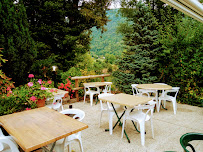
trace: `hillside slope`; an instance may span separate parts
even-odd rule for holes
[[[122,46],[122,38],[121,34],[116,33],[116,28],[119,22],[124,22],[125,19],[120,16],[117,15],[118,9],[112,9],[107,12],[108,17],[109,15],[109,20],[110,20],[105,27],[108,30],[102,34],[101,35],[101,30],[97,30],[94,26],[94,28],[92,28],[92,35],[91,48],[90,53],[91,51],[92,56],[105,56],[106,53],[116,55],[121,55],[122,51],[123,51]]]

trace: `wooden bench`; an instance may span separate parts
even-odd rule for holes
[[[83,76],[79,76],[71,77],[71,80],[75,80],[75,88],[73,88],[71,89],[75,91],[75,95],[77,99],[77,103],[79,101],[79,97],[78,90],[83,89],[85,88],[83,87],[79,87],[79,80],[88,79],[101,78],[101,82],[104,82],[104,77],[107,77],[111,75],[109,74],[104,74],[100,75],[95,75]]]

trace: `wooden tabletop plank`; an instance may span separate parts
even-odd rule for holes
[[[151,98],[146,97],[142,97],[126,94],[120,93],[122,94],[116,94],[111,96],[107,96],[99,98],[101,100],[106,102],[110,102],[116,104],[122,105],[124,106],[133,107],[137,105],[146,103],[151,100],[153,99]]]
[[[89,86],[94,87],[98,87],[107,85],[111,85],[113,83],[111,82],[91,82],[87,83],[83,83],[84,87],[85,86],[91,87]]]
[[[93,78],[106,77],[110,76],[110,74],[103,74],[101,75],[95,75],[83,76],[79,76],[71,77],[71,80],[74,80],[79,79],[77,80],[82,79],[89,79]]]
[[[146,89],[159,90],[168,90],[172,89],[172,86],[168,85],[154,84],[138,84],[136,87],[140,89]]]
[[[79,121],[53,110],[46,107],[41,107],[43,108],[39,108],[7,115],[3,116],[0,117],[0,121],[5,130],[11,135],[22,149],[27,152],[30,151],[37,149],[46,145],[54,142],[58,140],[85,129],[89,127],[85,124]]]

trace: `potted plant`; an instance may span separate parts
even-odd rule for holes
[[[19,96],[25,100],[30,104],[35,103],[37,104],[37,107],[41,107],[45,105],[45,102],[46,98],[52,98],[53,96],[52,92],[49,91],[48,92],[46,88],[52,88],[53,86],[53,84],[51,80],[47,81],[43,81],[42,79],[35,79],[33,74],[29,74],[30,81],[25,85],[23,86],[18,87],[13,91],[14,96]]]

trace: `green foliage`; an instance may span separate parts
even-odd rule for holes
[[[181,88],[179,94],[178,94],[180,102],[195,105],[203,106],[203,88],[202,90],[203,82],[203,25],[197,21],[191,18],[185,17],[187,18],[183,18],[181,22],[177,20],[176,24],[176,31],[172,28],[168,26],[167,31],[162,31],[160,41],[163,45],[163,50],[160,54],[159,59],[160,67],[160,71],[162,74],[161,81],[165,82],[173,86],[180,86]]]
[[[114,82],[115,82],[117,87],[122,91],[128,93],[132,93],[130,85],[134,83],[151,83],[157,80],[157,76],[156,76],[158,72],[157,67],[158,64],[156,59],[159,48],[157,41],[158,34],[157,27],[158,29],[158,24],[155,18],[151,12],[150,8],[141,2],[137,2],[136,0],[132,0],[125,4],[126,8],[121,9],[121,14],[126,17],[128,22],[120,24],[120,26],[118,30],[122,33],[124,42],[126,46],[126,50],[123,54],[121,58],[117,62],[118,70],[113,73],[113,75],[115,78]]]
[[[94,57],[99,56],[105,56],[106,53],[119,56],[123,52],[122,35],[119,33],[117,33],[116,28],[119,22],[120,23],[121,23],[125,21],[125,18],[124,18],[119,15],[118,14],[118,9],[113,9],[108,11],[107,10],[107,15],[109,20],[111,20],[103,27],[108,30],[104,32],[101,32],[101,30],[97,29],[94,27],[92,29],[92,35],[91,46],[90,44],[91,50],[90,48],[91,53]]]
[[[37,54],[34,41],[33,40],[30,35],[28,28],[28,24],[26,18],[26,11],[23,4],[21,2],[17,5],[13,4],[13,1],[9,0],[1,0],[0,3],[0,23],[1,21],[0,28],[0,48],[4,48],[3,52],[2,53],[4,57],[8,60],[7,62],[2,64],[3,65],[2,69],[9,78],[10,76],[15,83],[17,85],[25,83],[26,81],[27,72],[30,72],[30,68],[33,63],[35,58]]]
[[[116,57],[112,54],[107,53],[106,55],[105,53],[105,62],[107,63],[114,64],[116,60]]]
[[[11,95],[13,96],[10,96],[6,97],[8,96],[2,97],[1,95],[0,100],[0,116],[10,114],[15,112],[19,112],[25,110],[27,109],[25,108],[36,108],[36,104],[34,103],[30,105],[26,100],[23,99],[25,98],[20,98],[20,96],[15,96]]]
[[[48,68],[53,64],[58,66],[60,70],[65,71],[70,68],[74,66],[78,62],[75,62],[75,58],[89,51],[90,35],[91,33],[89,29],[95,26],[103,30],[103,25],[105,25],[107,21],[106,12],[108,5],[109,5],[108,0],[100,1],[101,0],[89,1],[83,1],[75,0],[71,1],[57,0],[40,0],[42,1],[34,0],[23,0],[23,2],[26,7],[27,14],[30,25],[30,29],[32,33],[32,36],[36,42],[41,42],[37,44],[39,45],[43,44],[45,46],[38,46],[39,51],[43,53],[43,57],[39,56],[37,58],[37,62],[33,64],[32,70],[34,73],[37,69],[41,69],[44,67]]]
[[[4,94],[11,90],[11,89],[15,87],[12,81],[11,82],[11,78],[8,77],[5,75],[6,74],[1,71],[3,70],[0,70],[0,95]]]
[[[12,89],[7,90],[7,94],[2,94],[4,95],[0,96],[0,115],[10,114],[11,113],[20,111],[25,110],[28,108],[36,108],[36,103],[38,99],[51,98],[53,97],[53,94],[51,92],[55,91],[53,90],[47,91],[46,88],[53,88],[53,84],[52,81],[43,81],[40,79],[34,79],[34,75],[30,74],[29,77],[31,78],[29,83],[28,83],[25,85],[20,86],[11,90]]]
[[[9,91],[13,88],[14,88],[14,84],[11,80],[11,78],[7,77],[4,72],[0,69],[0,95],[1,95]],[[4,59],[3,59],[2,55],[3,56],[1,53],[1,48],[0,50],[0,68],[1,66],[2,61],[4,63],[8,60]]]

